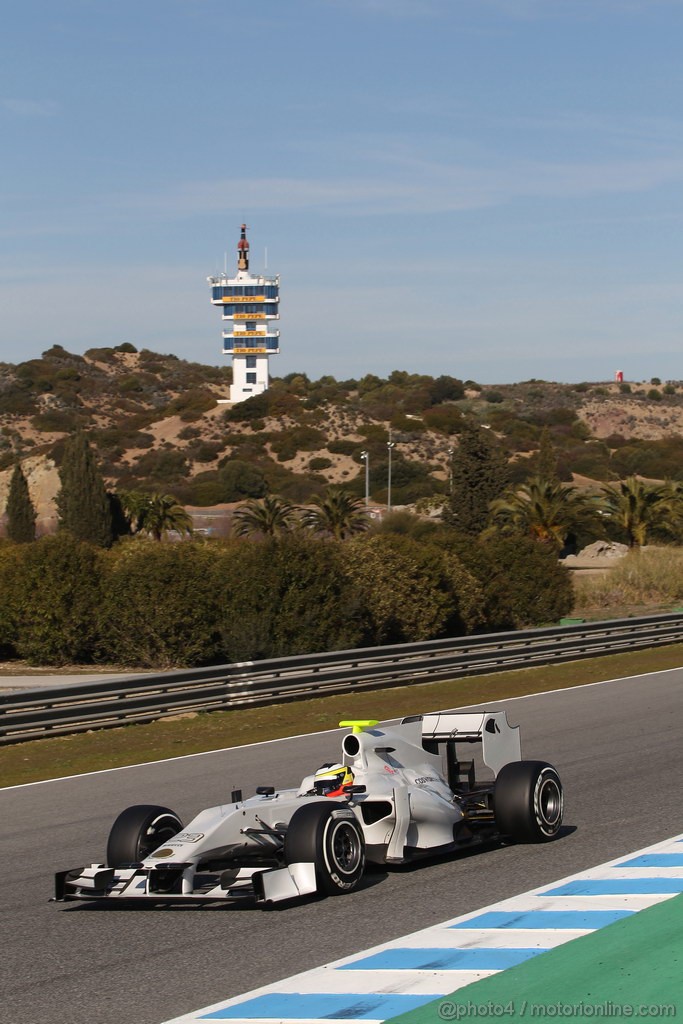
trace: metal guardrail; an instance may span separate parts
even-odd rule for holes
[[[70,687],[0,695],[0,744],[152,720],[193,711],[227,710],[310,698],[322,695],[428,682],[671,644],[683,641],[683,614],[678,612],[661,615],[431,641],[275,659],[129,677],[106,682],[94,681]]]

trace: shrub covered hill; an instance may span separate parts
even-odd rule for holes
[[[534,380],[512,385],[484,386],[445,375],[435,378],[395,370],[386,380],[371,375],[339,382],[328,376],[312,382],[303,372],[272,380],[270,391],[234,406],[224,404],[232,374],[228,367],[206,366],[124,344],[114,348],[94,348],[79,356],[55,344],[38,359],[0,366],[0,509],[4,509],[12,465],[21,459],[42,533],[56,520],[54,501],[59,485],[58,469],[65,439],[76,430],[86,430],[109,486],[119,489],[171,493],[184,505],[206,507],[274,493],[301,504],[338,482],[357,494],[365,493],[365,469],[360,452],[369,451],[371,501],[383,504],[387,498],[387,442],[392,439],[392,505],[402,505],[448,491],[449,451],[456,447],[464,419],[469,416],[494,431],[508,457],[514,480],[522,481],[539,472],[543,438],[550,443],[559,480],[615,480],[634,474],[655,479],[683,479],[683,383],[653,380],[642,384],[557,384]]]

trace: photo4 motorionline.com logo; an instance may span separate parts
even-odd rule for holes
[[[446,1021],[456,1021],[471,1018],[496,1018],[515,1017],[519,1019],[525,1017],[543,1019],[570,1018],[675,1018],[677,1014],[677,1006],[671,1003],[639,1004],[617,1003],[610,1000],[594,1003],[581,1001],[574,1003],[560,1001],[545,1003],[536,1003],[523,999],[518,1001],[512,1000],[502,1003],[488,1002],[479,1004],[471,1003],[455,1003],[449,1000],[440,1003],[437,1013],[440,1019]]]

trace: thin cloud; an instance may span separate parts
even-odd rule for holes
[[[383,17],[408,18],[415,18],[422,19],[435,16],[441,11],[449,7],[453,0],[327,0],[328,6],[347,12],[351,9],[354,17],[361,15],[379,15]]]
[[[0,100],[0,107],[11,114],[20,117],[43,117],[55,115],[59,111],[59,106],[54,100],[37,100],[25,98],[4,98]]]
[[[518,199],[577,199],[603,195],[623,195],[644,192],[683,181],[683,156],[643,160],[608,160],[597,162],[545,162],[524,160],[497,166],[470,166],[436,162],[409,155],[395,156],[390,161],[391,173],[368,177],[348,177],[325,181],[290,177],[255,179],[223,179],[187,183],[150,194],[114,197],[110,203],[120,211],[144,209],[166,217],[208,214],[218,210],[315,210],[332,213],[342,211],[359,215],[470,210],[499,206]]]
[[[463,0],[470,7],[489,7],[516,20],[534,21],[561,18],[582,18],[589,20],[607,14],[639,14],[645,12],[650,13],[655,7],[683,8],[683,0],[572,0],[572,4],[567,4],[566,0]]]
[[[659,189],[683,184],[683,152],[650,157],[576,161],[512,160],[480,152],[469,154],[467,160],[429,159],[416,150],[387,146],[365,154],[367,173],[349,174],[325,180],[316,177],[224,178],[190,181],[155,187],[153,191],[102,193],[70,198],[68,205],[26,205],[21,201],[0,229],[0,237],[27,239],[62,235],[86,237],[106,229],[118,232],[126,225],[216,216],[217,211],[243,216],[244,211],[293,213],[306,212],[323,216],[356,216],[441,214],[490,209],[507,206],[520,200],[543,203],[554,201],[578,202],[592,198],[646,195]],[[565,215],[559,208],[554,214],[561,221]]]

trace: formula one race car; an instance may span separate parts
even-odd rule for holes
[[[390,865],[465,848],[478,841],[507,838],[519,842],[543,842],[555,838],[562,824],[563,790],[557,770],[546,762],[521,760],[519,729],[508,724],[505,711],[466,713],[443,711],[404,719],[399,725],[379,727],[375,721],[341,722],[353,730],[343,737],[341,762],[324,765],[295,789],[276,792],[272,786],[257,787],[256,795],[243,800],[240,790],[232,793],[232,802],[202,811],[187,826],[168,808],[145,805],[129,806],[114,822],[108,841],[106,862],[56,874],[56,900],[236,901],[244,896],[265,905],[311,893],[334,894],[349,892],[358,886],[367,862]],[[483,781],[475,776],[488,768],[494,778]],[[484,764],[475,770],[475,757]]]

